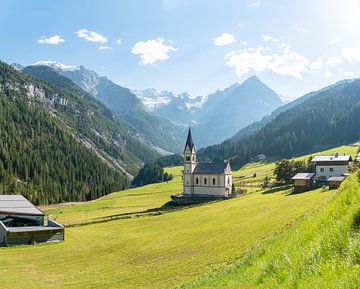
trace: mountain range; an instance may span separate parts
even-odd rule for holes
[[[81,66],[70,66],[51,61],[39,61],[32,66],[49,66],[62,75],[70,79],[79,86],[88,92],[125,120],[136,129],[141,137],[147,141],[161,152],[165,150],[171,152],[181,152],[186,131],[189,124],[193,127],[198,145],[200,147],[218,143],[234,135],[238,130],[267,115],[283,104],[279,96],[254,75],[241,84],[236,83],[223,90],[219,90],[206,96],[198,96],[194,97],[187,93],[176,94],[172,92],[159,90],[152,88],[144,90],[132,90],[120,86],[107,78]]]
[[[305,153],[310,153],[322,147],[331,147],[354,142],[360,140],[360,79],[353,79],[338,82],[332,85],[310,93],[280,108],[262,120],[242,129],[234,136],[220,144],[207,147],[199,151],[199,157],[213,160],[230,159],[233,165],[237,167],[243,165],[259,154],[276,157],[290,157]]]

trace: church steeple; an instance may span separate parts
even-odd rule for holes
[[[189,127],[187,139],[184,150],[184,153],[187,147],[188,147],[190,151],[191,152],[192,152],[194,148],[195,151],[195,146],[193,141],[191,132],[191,128]]]

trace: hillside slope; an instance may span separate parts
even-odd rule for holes
[[[233,138],[226,141],[219,145],[211,146],[199,151],[199,157],[214,159],[231,159],[233,165],[240,166],[245,163],[258,154],[264,154],[269,156],[288,157],[308,152],[312,150],[317,146],[335,146],[346,143],[350,143],[360,139],[360,114],[358,113],[360,108],[360,79],[349,82],[344,82],[325,90],[320,91],[299,104],[283,112],[278,115],[268,123],[248,136],[243,138]]]
[[[309,216],[297,226],[290,230],[285,232],[266,244],[251,252],[248,256],[223,270],[205,277],[182,288],[292,288],[360,288],[360,183],[360,174],[355,174],[344,182],[339,191],[328,205],[318,212]]]
[[[36,203],[46,203],[92,199],[127,186],[128,182],[125,174],[134,173],[143,162],[151,160],[157,156],[156,152],[147,147],[138,139],[134,135],[131,128],[112,115],[110,111],[94,99],[82,91],[74,90],[71,83],[67,83],[65,79],[60,79],[69,85],[68,89],[55,87],[15,70],[10,65],[0,62],[0,91],[1,109],[0,126],[1,132],[0,155],[0,173],[1,193],[23,193]]]

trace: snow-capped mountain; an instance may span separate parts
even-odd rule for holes
[[[188,92],[178,94],[168,91],[151,88],[143,90],[132,90],[119,86],[104,76],[99,76],[96,72],[89,70],[82,66],[65,65],[54,61],[40,61],[35,65],[48,65],[63,75],[69,78],[82,88],[89,92],[136,128],[145,139],[149,139],[154,145],[172,151],[177,151],[181,146],[181,141],[184,130],[190,123],[193,127],[196,140],[200,147],[218,143],[232,136],[238,131],[253,122],[261,119],[283,104],[279,96],[255,76],[249,78],[240,84],[236,83],[222,90],[218,90],[206,96],[191,96]]]
[[[159,90],[154,88],[150,88],[145,90],[131,90],[131,92],[137,96],[141,101],[145,107],[149,111],[155,111],[164,106],[169,105],[170,102],[176,99],[181,99],[186,106],[189,111],[193,108],[200,108],[207,98],[200,96],[194,97],[189,94],[185,92],[180,94],[176,94],[172,92]]]

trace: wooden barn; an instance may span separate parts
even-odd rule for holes
[[[292,179],[294,182],[294,192],[296,193],[303,192],[309,190],[313,186],[315,175],[315,173],[299,173],[292,177]]]
[[[25,244],[34,244],[44,242],[56,242],[64,240],[64,227],[60,224],[50,219],[48,220],[45,226],[45,214],[21,195],[0,195],[0,246],[9,246]]]

